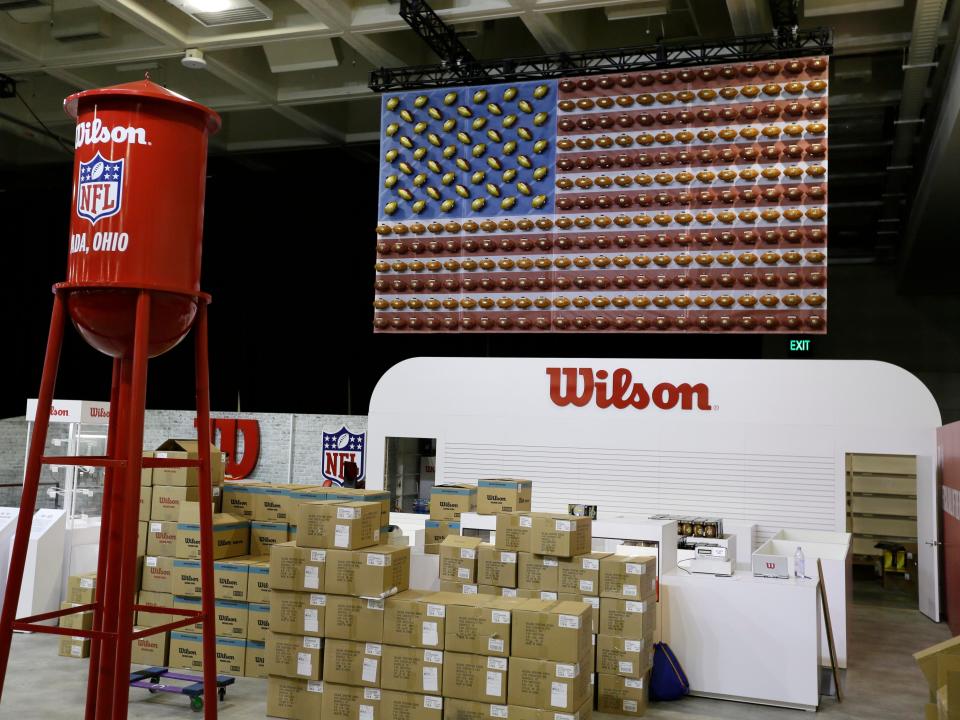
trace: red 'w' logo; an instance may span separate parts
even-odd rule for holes
[[[664,382],[657,385],[649,392],[642,383],[635,383],[629,370],[620,368],[613,371],[612,375],[605,370],[594,370],[590,368],[546,368],[550,381],[550,400],[559,407],[570,405],[582,408],[592,401],[600,408],[614,407],[621,410],[630,407],[640,410],[647,408],[652,402],[655,407],[666,410],[678,407],[683,410],[710,410],[709,389],[705,383],[676,385]]]

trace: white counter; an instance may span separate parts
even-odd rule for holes
[[[660,634],[677,656],[689,680],[692,694],[711,697],[815,711],[819,701],[820,613],[816,580],[754,578],[749,570],[740,570],[728,578],[690,574],[678,569],[662,574],[660,584]]]

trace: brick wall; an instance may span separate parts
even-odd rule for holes
[[[303,484],[322,481],[321,466],[322,432],[334,432],[345,426],[354,432],[366,432],[367,416],[314,415],[271,413],[214,413],[214,417],[224,417],[258,420],[261,435],[259,461],[250,479],[278,483],[293,482]],[[19,505],[27,431],[27,422],[21,418],[0,419],[0,485],[13,484],[18,487],[0,488],[0,506]],[[196,438],[194,426],[195,413],[191,411],[163,411],[149,410],[146,414],[144,448],[153,449],[169,438]],[[53,441],[66,437],[66,425],[50,424],[47,454],[65,454],[67,447],[55,445]],[[54,507],[55,500],[46,496],[42,487],[37,507]],[[40,482],[54,482],[60,477],[45,467]],[[237,455],[242,456],[243,446],[241,435]]]

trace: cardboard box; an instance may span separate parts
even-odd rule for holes
[[[269,583],[272,588],[287,590],[325,592],[326,549],[300,548],[293,541],[275,545],[270,548],[271,565]]]
[[[596,641],[596,672],[639,679],[644,677],[652,667],[653,659],[653,643],[647,639],[634,640],[605,635],[598,635]]]
[[[621,715],[642,716],[646,713],[649,700],[649,690],[647,678],[635,679],[599,673],[597,677],[597,711],[602,712]]]
[[[90,639],[81,637],[65,636],[61,636],[59,643],[59,656],[79,659],[88,658],[90,654]]]
[[[274,676],[270,676],[267,685],[267,716],[272,717],[284,718],[288,720],[316,720],[321,717],[324,683],[320,681],[312,681],[301,679]]]
[[[222,492],[222,511],[240,517],[250,520],[254,520],[254,510],[253,489],[257,487],[265,487],[267,483],[255,481],[227,481],[224,486]]]
[[[656,558],[644,556],[610,555],[600,560],[600,596],[630,600],[640,600],[652,597],[656,595]]]
[[[248,616],[247,639],[256,642],[265,642],[267,632],[270,628],[270,605],[254,603],[248,603]]]
[[[226,561],[219,561],[214,563],[214,573],[215,597],[219,599],[241,601],[247,601],[247,593],[249,578],[249,567],[255,560],[251,557],[242,557]]]
[[[439,586],[440,592],[448,592],[456,594],[473,595],[477,595],[479,592],[479,585],[471,583],[460,583],[455,581],[441,580]]]
[[[447,581],[472,584],[476,583],[477,571],[477,552],[482,543],[481,538],[462,536],[449,536],[441,543],[439,553],[439,575],[441,581]]]
[[[501,550],[517,552],[530,552],[530,537],[532,525],[532,519],[529,514],[518,512],[497,512],[496,520],[495,546]]]
[[[508,479],[480,479],[478,485],[477,514],[490,515],[503,512],[531,511],[532,482],[528,480]]]
[[[249,551],[250,533],[249,521],[227,514],[219,513],[213,515],[213,559],[217,560],[247,555]],[[200,522],[181,521],[176,524],[176,557],[183,559],[199,560],[200,556]],[[190,511],[185,510],[185,515]]]
[[[169,658],[168,662],[169,667],[201,672],[203,668],[202,649],[202,636],[198,634],[176,631],[171,631],[170,638]]]
[[[218,636],[216,639],[217,673],[235,676],[242,676],[245,672],[247,643],[245,639]]]
[[[442,695],[446,698],[454,698],[499,704],[505,704],[507,689],[507,672],[508,660],[504,657],[494,657],[445,651],[442,684]]]
[[[323,674],[324,682],[369,687],[380,687],[381,673],[381,660],[383,653],[383,646],[378,643],[331,639],[327,638],[324,645]]]
[[[435,485],[430,491],[430,519],[440,521],[458,521],[463,513],[476,511],[478,494],[476,485],[467,485],[451,484],[449,485]]]
[[[380,710],[381,720],[443,720],[443,698],[432,695],[419,695],[414,693],[389,690],[381,690]]]
[[[269,676],[278,676],[317,681],[321,679],[323,667],[322,659],[323,651],[323,642],[321,638],[290,635],[269,631],[266,640],[266,670]]]
[[[304,593],[288,591],[273,591],[271,595],[269,624],[271,631],[279,633],[305,636],[324,637],[328,596],[320,593]]]
[[[914,654],[913,656],[925,678],[930,692],[930,702],[936,702],[936,695],[939,687],[938,680],[938,670],[937,663],[939,658],[949,656],[960,655],[960,635],[929,647]]]
[[[69,576],[67,585],[65,601],[78,605],[83,605],[93,603],[95,599],[96,589],[96,573],[86,573],[88,574],[75,575]]]
[[[152,485],[189,486],[197,486],[199,482],[199,467],[189,468],[153,468]],[[182,459],[199,460],[199,445],[196,440],[180,439],[170,439],[161,444],[152,455],[157,458]],[[210,449],[210,471],[212,485],[223,485],[224,479],[224,470],[221,451],[215,445],[211,444]]]
[[[599,635],[610,635],[634,640],[651,638],[656,628],[656,602],[652,599],[637,601],[600,597],[600,620]]]
[[[356,551],[334,550],[327,550],[325,570],[325,588],[327,592],[334,594],[381,598],[407,590],[409,586],[410,564],[410,547],[379,545]]]
[[[139,638],[132,641],[131,658],[131,663],[152,667],[167,667],[170,635],[169,631]],[[135,632],[145,629],[141,627],[134,627]]]
[[[377,545],[379,538],[381,509],[379,504],[359,501],[347,502],[327,500],[301,503],[298,508],[296,541],[298,546],[304,547],[352,550]]]
[[[271,566],[269,560],[263,560],[258,562],[253,562],[249,567],[249,575],[247,591],[247,600],[252,603],[269,604],[270,600],[270,590],[269,579]]]
[[[148,531],[149,523],[140,521],[138,525],[137,553],[138,557],[142,557],[146,555]]]
[[[531,516],[532,522],[530,537],[530,549],[532,553],[562,557],[571,557],[590,553],[592,548],[592,519],[588,517],[576,517],[562,514],[548,515],[538,513]]]
[[[93,619],[93,611],[89,610],[59,617],[59,627],[77,630],[88,630],[92,629]],[[61,603],[60,608],[62,610],[81,606],[86,603],[73,603],[65,601]]]
[[[439,554],[439,545],[447,537],[461,534],[461,526],[459,521],[453,521],[429,519],[425,521],[424,538],[424,552],[427,554]]]
[[[290,538],[290,526],[285,522],[265,522],[251,521],[250,555],[269,555],[271,548],[275,545],[288,542]]]
[[[515,657],[549,660],[574,664],[592,651],[591,631],[592,627],[592,608],[584,603],[574,602],[535,600],[511,601],[517,604],[513,611],[511,654]]]
[[[511,630],[512,612],[524,604],[521,600],[509,598],[482,596],[466,596],[447,593],[437,593],[430,598],[431,602],[446,604],[446,630],[444,644],[445,650],[463,653],[505,657],[511,655]]]
[[[147,468],[141,467],[141,477],[140,482],[141,488],[152,486],[153,470],[152,468]],[[143,458],[152,458],[154,455],[152,451],[145,451],[141,454]]]
[[[551,710],[557,712],[571,712],[579,708],[592,696],[591,676],[593,669],[592,648],[580,660],[570,663],[536,659],[512,657],[510,661],[508,700],[509,704]]]
[[[408,590],[386,599],[384,604],[383,625],[383,644],[415,648],[444,649],[444,641],[446,606],[441,603],[431,602],[433,593],[417,590]]]
[[[600,598],[596,596],[581,595],[577,593],[566,593],[560,592],[555,599],[562,601],[582,602],[591,606],[591,633],[595,635],[598,634],[600,625]]]
[[[383,636],[384,608],[385,604],[383,600],[336,595],[327,595],[326,630],[327,637],[366,642],[382,642]]]
[[[271,484],[265,483],[248,488],[252,505],[252,521],[276,523],[280,522],[289,523],[296,523],[296,518],[291,515],[291,509],[289,499],[289,485]]]
[[[517,588],[516,591],[519,598],[544,600],[549,601],[556,601],[560,599],[560,594],[555,591],[538,591],[534,589]]]
[[[246,677],[257,678],[267,678],[266,665],[266,650],[265,641],[255,641],[248,639],[246,643],[246,657],[243,675]]]
[[[201,598],[197,597],[181,596],[174,596],[173,601],[173,609],[190,610],[196,612],[202,612]],[[178,629],[181,631],[190,634],[198,634],[202,633],[203,625],[201,621]],[[184,619],[181,615],[176,619]]]
[[[188,596],[201,597],[201,572],[199,560],[190,560],[174,559],[173,564],[172,583],[172,591],[175,596]]]
[[[218,637],[247,639],[247,633],[249,618],[248,604],[245,602],[219,599],[215,601],[216,623],[216,633]]]
[[[517,564],[518,560],[516,552],[500,550],[489,544],[483,543],[478,547],[477,556],[477,576],[476,580],[478,584],[513,588],[517,587]]]
[[[600,579],[600,560],[610,555],[610,553],[602,552],[593,552],[586,554],[559,560],[558,590],[562,593],[574,593],[595,596],[599,595]]]
[[[591,696],[575,713],[559,713],[552,710],[545,710],[515,705],[497,705],[453,699],[444,699],[444,720],[589,720],[592,716],[593,700]]]
[[[154,484],[152,490],[151,519],[161,521],[175,521],[179,520],[182,502],[199,502],[198,486],[174,486]]]
[[[136,625],[147,627],[154,627],[166,624],[183,618],[180,616],[176,616],[166,613],[158,613],[143,611],[138,611],[136,621]],[[138,596],[137,604],[142,605],[170,608],[173,607],[173,595],[171,594],[146,591],[141,591]]]
[[[146,545],[146,552],[148,556],[177,557],[177,521],[149,521]]]
[[[139,502],[139,515],[138,520],[142,522],[149,521],[151,518],[151,511],[153,490],[151,486],[142,486],[141,484]]]
[[[147,591],[173,594],[173,576],[175,559],[171,557],[155,556],[147,556],[143,559],[142,582],[141,588]]]
[[[391,500],[391,492],[384,490],[335,487],[323,488],[327,499],[343,502],[363,501],[380,503],[381,513],[378,527],[382,528],[390,524]]]
[[[324,687],[322,711],[320,717],[324,720],[381,720],[380,705],[382,691],[376,688],[351,686],[334,684],[325,682]]]
[[[388,645],[383,645],[381,677],[381,687],[390,690],[423,694],[440,695],[442,687],[442,681],[444,652],[439,650],[415,647],[403,647]]]
[[[513,587],[501,587],[490,585],[478,585],[478,594],[493,595],[493,596],[502,597],[515,598],[519,597],[517,588]]]
[[[518,555],[518,570],[517,587],[527,590],[557,592],[559,591],[559,558],[547,555],[537,555],[520,551]]]

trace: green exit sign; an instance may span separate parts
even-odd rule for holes
[[[789,340],[789,348],[791,352],[808,352],[810,349],[810,339],[804,339],[802,340]]]

